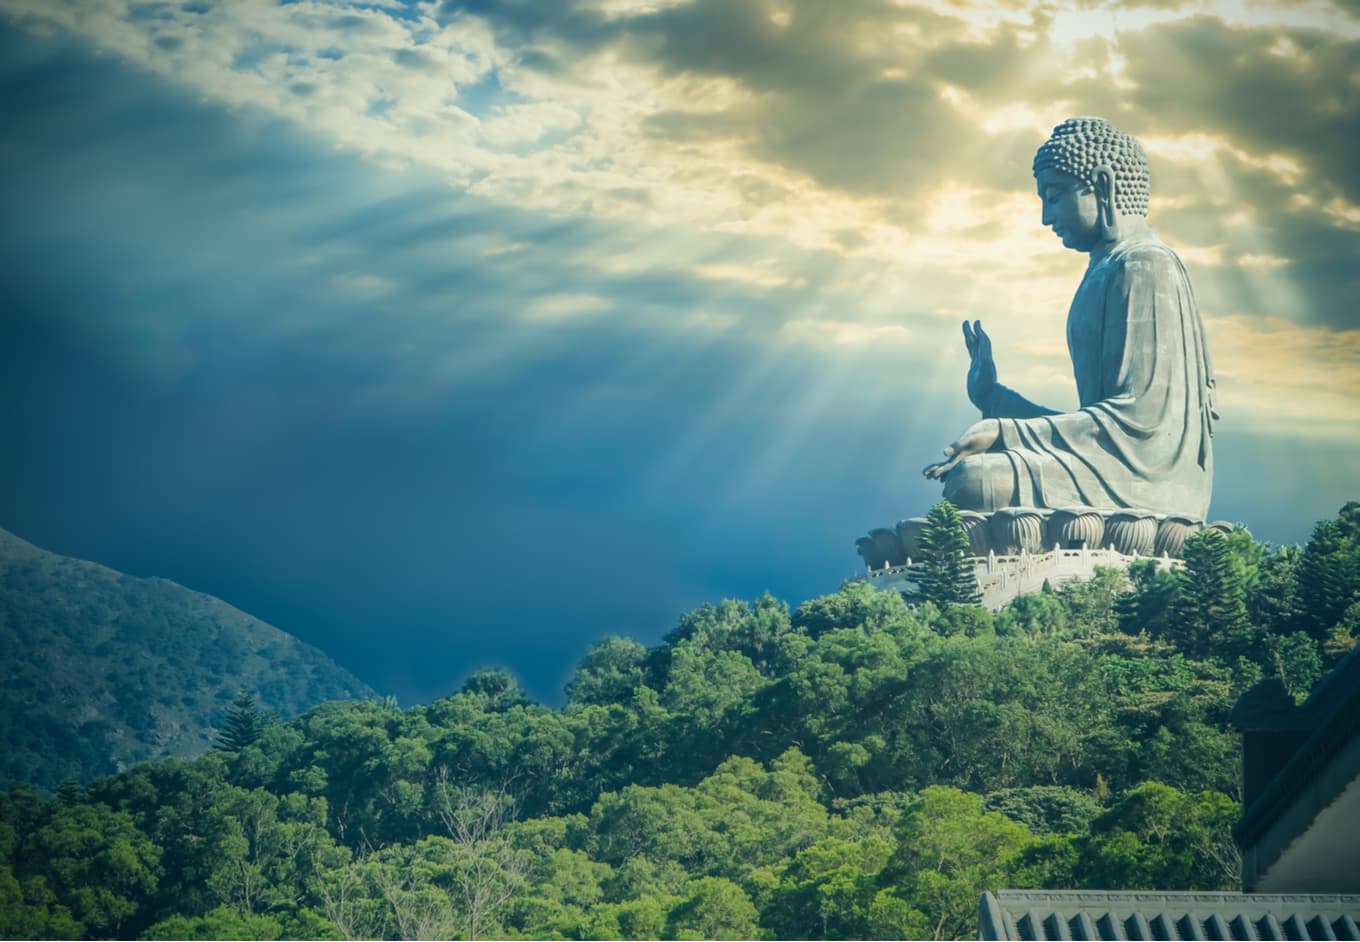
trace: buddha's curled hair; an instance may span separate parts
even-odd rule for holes
[[[1055,169],[1073,175],[1088,185],[1094,185],[1094,172],[1099,165],[1109,167],[1115,178],[1115,208],[1119,213],[1143,216],[1147,214],[1150,183],[1149,166],[1145,152],[1135,139],[1099,117],[1078,117],[1068,119],[1057,126],[1050,137],[1036,152],[1033,165],[1034,176],[1046,169]]]

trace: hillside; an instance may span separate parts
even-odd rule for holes
[[[323,701],[372,696],[369,688],[315,648],[216,599],[163,579],[138,579],[100,565],[44,551],[0,529],[0,644],[5,652],[0,674],[0,781],[16,779],[52,789],[67,777],[88,780],[154,757],[199,755],[212,744],[216,730],[236,693],[243,689],[285,718]]]

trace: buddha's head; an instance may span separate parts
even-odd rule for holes
[[[1146,217],[1150,177],[1146,155],[1136,140],[1100,118],[1084,117],[1070,119],[1057,126],[1035,155],[1033,169],[1043,209],[1042,224],[1052,227],[1067,248],[1088,252],[1117,234],[1124,217]]]

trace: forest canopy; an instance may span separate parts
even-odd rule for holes
[[[215,749],[198,759],[150,761],[86,786],[70,780],[49,797],[21,784],[0,795],[0,934],[11,937],[172,938],[970,938],[981,891],[994,888],[1235,889],[1239,860],[1229,832],[1239,813],[1238,742],[1226,719],[1237,695],[1273,675],[1300,699],[1360,635],[1360,505],[1349,503],[1300,550],[1259,545],[1245,533],[1204,532],[1187,545],[1184,570],[1167,572],[1148,564],[1020,598],[997,614],[972,605],[916,605],[857,581],[792,608],[771,596],[706,605],[688,613],[654,649],[625,638],[604,638],[584,654],[560,710],[533,703],[506,671],[478,672],[451,697],[402,711],[392,699],[325,703],[286,723],[260,716],[249,698],[238,699]]]

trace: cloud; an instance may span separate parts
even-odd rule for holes
[[[957,4],[939,9],[886,1],[835,9],[809,4],[695,0],[686,3],[576,4],[479,3],[419,5],[402,12],[315,2],[282,6],[244,5],[200,12],[162,6],[155,17],[120,19],[111,4],[78,21],[71,5],[16,2],[11,13],[27,23],[58,23],[216,99],[268,109],[380,160],[435,169],[479,195],[516,206],[640,221],[657,226],[690,225],[785,239],[803,247],[885,258],[939,233],[920,219],[944,188],[964,186],[1010,194],[1028,189],[1028,162],[1044,131],[1072,111],[1112,114],[1132,131],[1174,141],[1206,134],[1239,159],[1253,153],[1305,172],[1316,186],[1344,188],[1320,201],[1328,206],[1347,196],[1354,133],[1336,89],[1346,89],[1355,59],[1353,40],[1319,31],[1306,10],[1271,25],[1232,25],[1209,15],[1189,20],[1151,8],[1109,21],[1080,6],[1037,15],[995,4]],[[167,51],[152,40],[173,33],[179,43]]]
[[[868,324],[840,321],[803,319],[786,321],[780,332],[794,342],[808,344],[818,348],[826,344],[849,346],[856,345],[898,345],[908,343],[913,335],[908,328],[899,324]]]
[[[484,140],[493,147],[503,149],[518,145],[536,144],[551,134],[560,134],[570,132],[581,125],[581,117],[577,112],[552,102],[539,102],[531,104],[496,106],[488,117],[481,122],[480,131]]]
[[[595,314],[611,310],[614,305],[612,301],[590,294],[557,293],[544,295],[534,299],[524,309],[525,316],[532,320],[545,319],[549,320]]]
[[[1253,427],[1251,433],[1342,440],[1360,419],[1360,329],[1337,331],[1320,328],[1302,329],[1284,318],[1265,319],[1238,315],[1211,319],[1205,325],[1212,342],[1219,381],[1221,412]],[[1326,382],[1318,382],[1320,373],[1328,378]]]
[[[1197,18],[1154,4],[1115,18],[1078,5],[1034,13],[1002,5],[870,3],[837,10],[814,5],[700,0],[683,3],[598,4],[469,3],[382,8],[316,2],[217,8],[140,7],[155,14],[120,16],[118,5],[37,4],[15,1],[8,12],[22,23],[59,25],[212,98],[268,111],[388,165],[428,168],[494,203],[672,229],[680,226],[776,241],[844,259],[863,258],[912,280],[919,313],[972,311],[1003,282],[1048,309],[1061,276],[1026,206],[1029,158],[1046,128],[1072,111],[1106,113],[1148,140],[1156,165],[1159,224],[1192,264],[1202,291],[1219,308],[1344,327],[1352,291],[1355,113],[1341,98],[1354,86],[1355,38],[1343,14],[1281,8],[1268,17],[1224,7]],[[1294,311],[1252,303],[1264,258],[1275,258],[1275,281],[1292,280]],[[785,268],[761,276],[792,283],[798,274]],[[950,299],[965,282],[986,288]]]
[[[1259,146],[1210,113],[1159,118],[1110,77],[1151,82],[1126,49],[1101,33],[1065,43],[1022,7],[955,4],[938,13],[889,3],[841,5],[834,20],[805,4],[477,4],[464,7],[234,4],[212,9],[10,2],[7,12],[56,36],[0,33],[0,104],[11,124],[0,154],[0,186],[15,223],[0,233],[7,315],[0,323],[0,430],[21,461],[0,465],[3,523],[50,520],[87,540],[83,553],[216,591],[332,650],[402,698],[444,694],[473,663],[511,663],[546,697],[588,641],[610,630],[657,640],[684,608],[723,596],[808,597],[855,570],[854,535],[927,508],[939,495],[918,470],[976,416],[964,399],[961,319],[983,318],[995,341],[1003,380],[1056,407],[1073,402],[1063,320],[1086,259],[1061,249],[1040,225],[1028,169],[1036,141],[1066,113],[1105,110],[1156,140],[1158,223],[1191,260],[1221,378],[1220,514],[1265,522],[1258,535],[1294,539],[1348,496],[1356,477],[1357,350],[1341,261],[1354,257],[1355,201],[1302,144]],[[1326,457],[1303,468],[1255,457],[1284,447]],[[703,49],[704,30],[731,33]],[[1139,25],[1133,38],[1178,24]]]
[[[1334,186],[1352,197],[1360,186],[1360,173],[1354,159],[1355,140],[1360,139],[1360,115],[1352,102],[1360,54],[1360,40],[1352,30],[1350,36],[1320,29],[1235,26],[1214,17],[1198,17],[1119,37],[1145,122],[1158,124],[1158,133],[1223,133],[1245,152],[1258,155],[1282,154],[1304,169],[1315,185]],[[1280,48],[1296,51],[1280,55]]]

